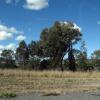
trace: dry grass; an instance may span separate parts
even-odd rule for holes
[[[5,92],[20,93],[31,92],[35,91],[42,92],[45,94],[50,94],[48,93],[54,94],[52,93],[58,94],[68,92],[72,92],[89,91],[93,91],[100,90],[100,73],[98,72],[86,72],[88,73],[82,72],[74,72],[76,73],[71,72],[67,72],[51,71],[43,71],[41,72],[37,71],[33,71],[17,70],[0,70],[0,92]]]

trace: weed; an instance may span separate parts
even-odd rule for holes
[[[0,93],[0,98],[11,98],[16,97],[16,94],[12,93]]]

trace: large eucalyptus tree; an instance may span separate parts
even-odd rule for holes
[[[61,67],[62,72],[63,70],[62,62],[64,57],[69,51],[69,63],[70,63],[72,63],[74,59],[74,57],[72,53],[72,46],[78,42],[81,38],[82,35],[80,31],[79,27],[76,26],[76,24],[69,22],[62,22],[56,21],[58,22],[55,22],[53,26],[49,28],[45,28],[41,33],[40,39],[42,51],[43,51],[43,55],[46,57],[50,57],[48,58],[52,59],[53,63],[54,68],[55,67],[59,65],[59,67]],[[73,67],[74,64],[74,68],[75,66],[74,62],[72,66],[71,64],[68,64],[71,66],[69,67]],[[72,68],[69,69],[72,69],[74,71]]]

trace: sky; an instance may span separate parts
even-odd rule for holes
[[[0,52],[4,49],[10,49],[15,50],[16,47],[18,47],[18,43],[23,40],[25,40],[27,44],[31,42],[32,40],[36,41],[39,40],[41,31],[45,28],[48,27],[52,26],[55,21],[71,21],[77,24],[81,29],[83,35],[82,39],[86,41],[86,44],[89,57],[91,53],[95,50],[96,50],[100,49],[100,25],[100,0],[0,0]],[[78,48],[81,46],[78,44],[74,47]]]

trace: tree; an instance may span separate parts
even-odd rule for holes
[[[30,58],[27,65],[28,66],[28,70],[29,69],[39,70],[40,68],[40,59],[36,57],[32,57],[34,58]]]
[[[71,42],[70,47],[68,52],[68,56],[69,66],[69,70],[74,71],[76,71],[76,67],[74,54],[73,51],[72,44]]]
[[[21,41],[19,44],[19,46],[16,50],[16,59],[18,66],[22,67],[21,66],[23,67],[21,68],[25,68],[25,67],[27,64],[29,60],[29,52],[27,44],[26,45],[25,41]]]
[[[40,41],[31,41],[31,42],[28,46],[30,58],[38,57],[38,58],[43,56],[43,53]]]
[[[96,70],[100,70],[100,50],[96,50],[92,53],[91,57],[93,65]]]
[[[32,42],[28,45],[29,53],[29,61],[28,66],[29,66],[34,69],[37,70],[41,69],[40,68],[40,61],[43,56],[43,52],[41,48],[40,41],[30,41]],[[44,67],[45,67],[45,66],[44,65]]]
[[[85,71],[88,70],[88,66],[87,65],[88,61],[87,56],[87,51],[85,41],[82,41],[79,54],[77,58],[77,61],[79,70]]]
[[[1,59],[1,64],[0,65],[4,67],[1,68],[16,68],[15,60],[14,59],[15,57],[13,56],[15,56],[13,51],[11,50],[3,50],[1,54],[2,59],[1,57],[0,61]]]
[[[49,28],[45,28],[42,32],[40,38],[41,45],[43,54],[45,57],[49,57],[53,62],[53,66],[55,67],[59,65],[60,66],[62,71],[63,71],[63,69],[62,62],[64,57],[68,51],[70,47],[70,43],[72,45],[76,43],[80,40],[82,35],[79,29],[74,27],[76,26],[73,23],[69,22],[57,22],[59,21],[55,22],[53,26]],[[70,61],[72,61],[71,59]]]
[[[98,59],[100,59],[100,50],[96,50],[92,53],[92,57]]]
[[[3,50],[1,54],[2,58],[6,59],[7,60],[12,60],[14,57],[14,52],[11,50]]]
[[[37,51],[37,43],[34,41],[30,41],[32,42],[28,45],[29,51],[29,53],[30,57],[34,57],[36,55]]]

